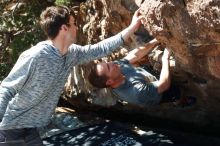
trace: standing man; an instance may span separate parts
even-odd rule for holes
[[[21,143],[30,146],[41,146],[43,144],[36,130],[37,127],[45,126],[48,124],[57,104],[68,76],[75,65],[85,63],[104,56],[110,53],[121,45],[131,34],[137,30],[141,23],[142,18],[139,14],[139,10],[136,11],[129,26],[118,34],[112,37],[93,45],[80,46],[75,44],[76,40],[77,30],[76,21],[73,13],[68,8],[60,6],[52,6],[44,10],[40,16],[41,20],[40,22],[43,29],[48,37],[48,40],[39,43],[35,46],[27,50],[21,54],[12,70],[6,78],[2,82],[0,88],[0,119],[2,119],[0,126],[0,142],[5,143]]]

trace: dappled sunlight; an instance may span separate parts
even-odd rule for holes
[[[175,144],[169,138],[169,137],[164,135],[160,133],[157,133],[153,131],[145,131],[138,129],[140,130],[133,131],[130,127],[116,123],[110,122],[104,122],[104,123],[88,126],[87,126],[70,131],[69,131],[44,139],[44,144],[48,146],[72,146],[70,145],[76,146],[80,146],[84,145],[89,146],[110,146],[114,145],[123,146],[135,146],[156,145],[165,146]]]

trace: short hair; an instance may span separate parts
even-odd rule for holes
[[[64,24],[68,25],[70,17],[71,16],[75,17],[74,12],[72,11],[68,8],[64,6],[49,6],[51,7],[47,7],[46,10],[43,11],[40,16],[40,23],[41,27],[47,36],[51,39],[53,39],[57,36],[61,26]]]
[[[91,67],[91,69],[88,76],[88,79],[90,83],[91,84],[95,87],[100,88],[105,88],[110,87],[106,85],[106,83],[108,79],[108,78],[107,76],[103,74],[104,75],[98,75],[97,70],[97,64],[93,64]]]

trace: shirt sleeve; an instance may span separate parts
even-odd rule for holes
[[[0,86],[0,118],[1,120],[3,116],[7,107],[8,103],[15,95],[24,85],[26,81],[27,81],[32,69],[33,69],[33,58],[29,56],[21,55],[12,69],[9,74],[2,82]]]
[[[76,64],[82,64],[90,61],[96,59],[103,57],[109,54],[113,51],[120,47],[124,42],[122,37],[121,34],[118,34],[114,36],[104,40],[100,42],[93,45],[89,45],[83,46],[76,45],[74,44],[70,46],[70,56],[67,58],[72,58],[68,60]]]

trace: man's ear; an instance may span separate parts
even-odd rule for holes
[[[66,31],[68,30],[68,26],[64,24],[63,24],[60,29]]]
[[[113,84],[113,80],[109,79],[106,81],[106,85],[109,86],[111,86]]]

